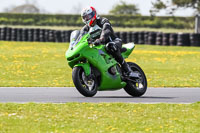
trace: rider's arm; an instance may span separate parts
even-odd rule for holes
[[[85,32],[88,32],[89,31],[89,27],[90,26],[86,25],[81,29],[80,33],[81,35]]]
[[[112,29],[110,22],[108,21],[109,20],[104,18],[102,21],[102,26],[103,24],[102,28],[103,26],[102,31],[100,38],[103,44],[107,39],[109,39],[110,36],[113,30]]]

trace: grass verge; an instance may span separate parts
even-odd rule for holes
[[[0,86],[3,87],[15,86],[18,87],[37,87],[41,86],[46,87],[46,86],[53,87],[60,87],[73,86],[71,75],[72,70],[69,67],[65,58],[65,52],[68,47],[68,43],[49,43],[27,42],[8,42],[0,41]],[[127,60],[130,61],[135,62],[141,66],[147,76],[148,82],[148,87],[199,87],[200,85],[199,76],[200,78],[200,48],[198,47],[157,46],[147,45],[136,45],[136,48]]]
[[[0,103],[0,132],[13,132],[17,133],[36,132],[54,132],[65,133],[70,132],[81,133],[79,132],[90,133],[98,132],[108,133],[113,132],[128,133],[137,132],[135,133],[144,132],[154,132],[158,133],[162,132],[171,133],[186,133],[190,132],[195,133],[200,133],[200,103],[188,104],[145,104],[111,103],[77,103],[55,104],[43,104],[29,103],[25,104],[9,103]]]

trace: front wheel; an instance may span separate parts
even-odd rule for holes
[[[86,97],[90,97],[94,96],[97,92],[97,81],[95,77],[93,76],[89,78],[85,76],[85,73],[82,67],[74,67],[72,73],[72,77],[74,84],[77,89],[82,95]]]
[[[147,80],[145,75],[143,71],[137,64],[130,62],[128,62],[128,64],[132,70],[134,72],[139,74],[140,76],[140,78],[134,81],[127,81],[127,84],[124,88],[125,91],[130,95],[135,97],[139,97],[143,95],[146,92],[147,88]]]

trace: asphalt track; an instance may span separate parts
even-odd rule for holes
[[[69,87],[29,87],[31,88],[21,87],[16,88],[14,87],[1,87],[0,90],[0,102],[14,102],[18,103],[35,102],[50,103],[48,102],[56,103],[77,102],[117,102],[138,103],[192,103],[200,101],[200,88],[148,88],[147,92],[143,96],[138,98],[129,96],[123,89],[116,91],[99,91],[95,96],[90,98],[86,97],[83,97],[75,88]]]

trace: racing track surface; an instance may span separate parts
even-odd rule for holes
[[[140,103],[158,103],[162,102],[167,103],[193,103],[199,101],[200,101],[200,88],[148,88],[147,92],[143,96],[138,98],[129,96],[123,89],[116,91],[107,91],[97,92],[97,94],[93,97],[92,98],[84,97],[74,88],[70,87],[55,87],[51,88],[45,87],[29,87],[31,88],[21,87],[16,88],[14,87],[1,87],[0,90],[0,102],[15,102],[19,103],[32,102],[51,102],[56,103],[77,102],[119,102]]]

